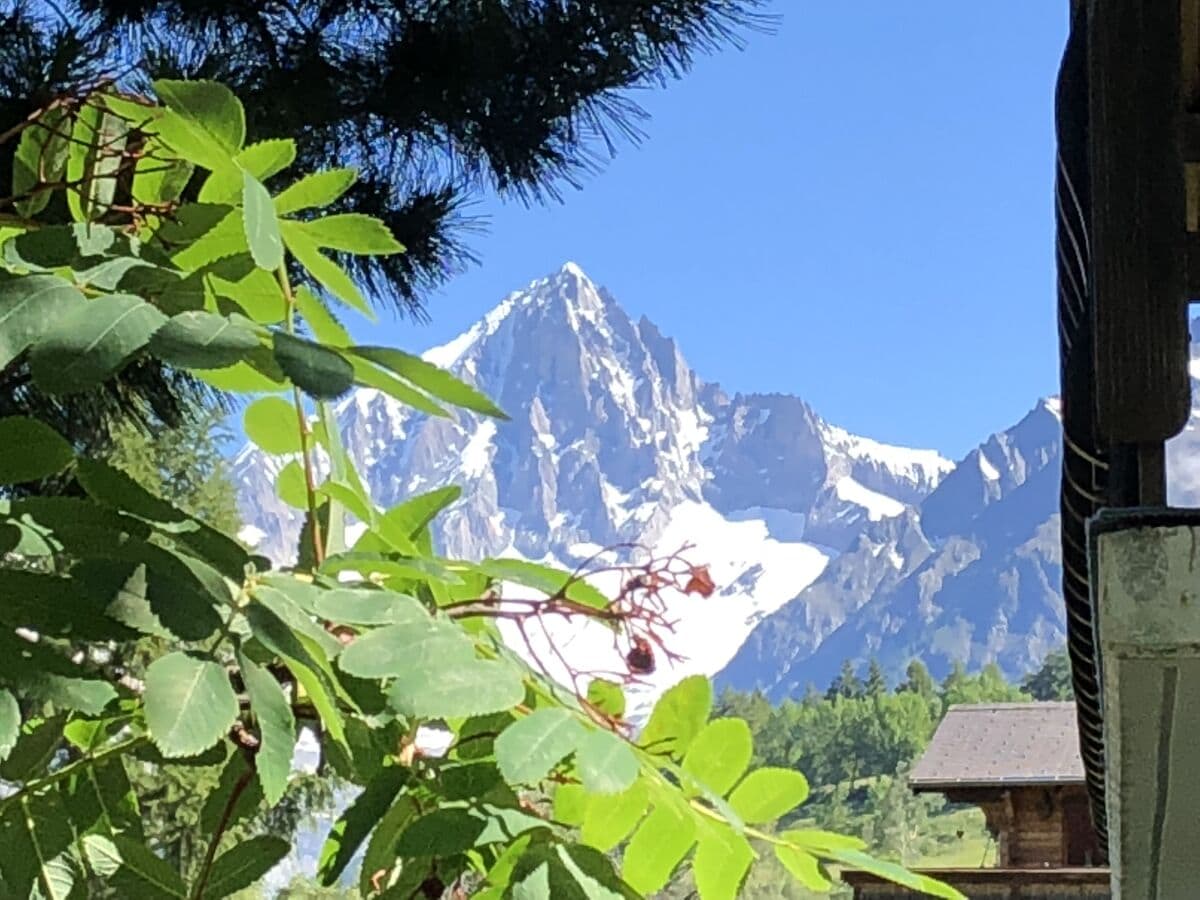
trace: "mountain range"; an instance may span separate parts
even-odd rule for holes
[[[358,389],[335,406],[345,443],[379,506],[448,484],[462,485],[464,498],[441,517],[435,537],[443,554],[460,558],[516,557],[573,568],[609,548],[640,546],[662,556],[686,547],[685,558],[708,567],[718,589],[711,598],[673,598],[668,607],[677,624],[667,643],[686,660],[659,668],[639,695],[643,705],[661,689],[693,671],[716,676],[719,686],[763,689],[776,699],[829,683],[843,660],[877,658],[894,677],[917,655],[938,675],[959,659],[972,668],[995,660],[1010,676],[1024,673],[1064,639],[1057,509],[1061,435],[1057,402],[1041,398],[1021,421],[993,435],[956,463],[931,450],[893,446],[850,433],[823,418],[798,395],[730,393],[692,371],[678,345],[645,317],[635,321],[572,262],[506,297],[467,333],[423,355],[481,389],[510,414],[507,422],[467,415],[431,419],[374,390]],[[293,557],[299,516],[276,496],[274,481],[283,462],[247,445],[233,461],[247,537],[274,560]],[[1200,439],[1194,422],[1169,448],[1174,500],[1187,504],[1200,500],[1200,467],[1192,464]],[[584,627],[554,634],[579,667],[613,668],[615,650],[605,631]],[[611,550],[607,558],[621,560],[636,550]]]

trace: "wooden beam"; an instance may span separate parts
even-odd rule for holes
[[[1092,242],[1097,408],[1097,422],[1102,439],[1113,445],[1142,445],[1165,441],[1183,429],[1190,412],[1187,322],[1187,268],[1183,246],[1187,215],[1180,118],[1184,111],[1183,70],[1191,63],[1181,57],[1184,12],[1180,0],[1105,0],[1092,4],[1089,22],[1089,54],[1091,157],[1093,203]]]

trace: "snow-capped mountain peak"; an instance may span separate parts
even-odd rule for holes
[[[715,672],[727,662],[754,624],[807,586],[836,552],[853,544],[864,530],[899,516],[934,490],[952,466],[936,453],[883,445],[828,424],[798,397],[778,394],[728,394],[694,374],[677,344],[644,316],[636,322],[573,262],[509,295],[461,336],[423,355],[491,396],[511,417],[503,423],[463,413],[449,420],[422,416],[377,391],[359,390],[336,406],[346,446],[381,508],[453,482],[464,487],[464,498],[440,519],[436,537],[443,553],[456,557],[514,556],[572,567],[601,548],[637,544],[670,553],[687,543],[721,580],[717,600],[691,605],[680,634],[686,636],[687,671]],[[300,520],[274,493],[279,462],[250,449],[237,456],[235,467],[247,523],[262,537],[261,550],[276,559],[290,558]],[[667,671],[662,686],[684,673]]]

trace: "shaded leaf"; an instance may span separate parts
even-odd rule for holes
[[[140,843],[122,835],[114,835],[107,846],[117,853],[117,859],[106,859],[106,867],[114,870],[107,883],[122,897],[135,897],[139,900],[186,900],[188,892],[180,877],[171,866]],[[106,852],[104,844],[95,843],[89,845],[89,857]]]
[[[420,618],[413,617],[405,622],[372,630],[354,640],[339,656],[338,665],[345,673],[363,678],[379,678],[410,675],[414,669],[424,669],[433,675],[442,675],[459,666],[469,667],[475,660],[474,644],[458,626],[435,619],[423,612]]]
[[[428,613],[422,604],[413,597],[390,591],[342,589],[321,591],[314,610],[322,618],[333,623],[359,625],[381,625],[414,623],[425,624],[431,621]]]
[[[63,394],[93,388],[118,372],[135,353],[145,347],[154,333],[167,319],[163,314],[139,297],[127,294],[111,294],[99,297],[75,308],[53,323],[31,350],[30,361],[34,380],[48,393]]]
[[[509,783],[535,785],[547,776],[553,768],[567,756],[573,753],[584,736],[584,729],[574,715],[566,709],[551,707],[537,710],[506,728],[495,740],[496,761],[502,774]]]
[[[0,689],[0,762],[6,760],[15,746],[20,735],[21,721],[21,713],[15,696],[8,690]]]
[[[180,652],[174,652],[155,661],[146,670],[144,702],[146,722],[152,739],[166,757],[186,756],[200,753],[220,740],[233,724],[238,714],[237,698],[222,667],[211,661],[197,659]]]
[[[190,311],[173,316],[154,334],[149,343],[150,353],[172,365],[187,368],[209,369],[226,367],[242,360],[248,352],[260,346],[260,340],[252,329],[229,318],[204,311]]]
[[[79,290],[68,282],[54,275],[34,274],[23,276],[0,277],[0,369],[4,368],[73,311],[84,306],[86,302]]]
[[[0,817],[0,869],[6,897],[29,897],[31,893],[47,900],[64,900],[71,890],[71,881],[55,861],[71,846],[72,834],[57,794],[49,792],[38,795],[25,796],[9,804]]]
[[[78,666],[48,647],[26,641],[10,632],[0,630],[0,683],[13,689],[15,694],[20,697],[45,701],[62,710],[77,710],[86,714],[97,715],[117,696],[114,688],[107,681],[86,676]],[[19,743],[8,761],[14,761],[20,748]]]
[[[38,420],[21,417],[0,418],[0,446],[5,449],[0,455],[0,484],[17,484],[41,479],[58,473],[73,461],[74,453],[70,445],[53,428]]]
[[[291,848],[290,843],[282,838],[268,835],[258,835],[236,845],[217,858],[213,864],[202,897],[207,898],[222,898],[253,885],[287,855]]]
[[[336,820],[323,846],[318,860],[317,875],[322,884],[331,885],[337,880],[372,830],[389,809],[408,780],[408,773],[400,767],[386,767],[368,783],[364,789]]]
[[[311,396],[324,399],[334,399],[349,390],[354,385],[354,372],[350,363],[335,350],[307,340],[294,337],[282,332],[277,332],[273,335],[275,360],[293,383]]]
[[[436,670],[414,667],[406,670],[396,678],[389,691],[389,701],[399,713],[422,718],[452,718],[479,715],[511,709],[523,700],[525,692],[524,683],[518,671],[504,662],[475,660],[468,663]]]
[[[296,724],[290,704],[281,686],[269,672],[239,653],[239,664],[249,697],[251,710],[257,722],[261,744],[256,756],[256,769],[267,803],[272,806],[278,803],[286,790],[291,771],[296,739]]]

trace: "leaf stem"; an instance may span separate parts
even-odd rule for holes
[[[111,757],[126,754],[148,741],[147,735],[140,735],[113,745],[93,754],[86,756],[67,764],[42,778],[28,782],[18,791],[0,800],[0,813],[12,803],[21,800],[34,792],[53,785],[69,777],[84,768],[100,764]]]
[[[238,801],[255,775],[255,770],[252,763],[235,784],[223,809],[221,817],[207,847],[206,853],[191,893],[193,900],[198,900],[203,896],[221,840],[229,824]]]
[[[303,468],[305,479],[306,499],[311,529],[315,565],[320,565],[325,559],[325,545],[319,520],[316,493],[316,480],[311,456],[312,448],[310,442],[311,434],[305,414],[303,397],[298,387],[293,386],[293,401],[297,414]],[[276,270],[276,277],[284,296],[286,307],[285,325],[288,335],[295,335],[295,298],[287,272],[285,260]]]

